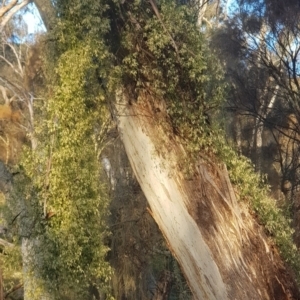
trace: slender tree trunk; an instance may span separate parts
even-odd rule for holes
[[[255,166],[256,171],[261,173],[265,171],[266,170],[262,170],[263,148],[262,150],[263,144],[263,136],[265,120],[267,119],[270,113],[274,107],[278,92],[279,88],[279,85],[276,85],[272,96],[269,101],[265,100],[266,102],[259,108],[258,115],[255,119],[255,123],[254,127],[252,131],[251,144],[252,149],[250,150],[252,151],[254,156]],[[267,95],[265,95],[260,98],[267,98]]]
[[[153,300],[168,300],[169,298],[169,294],[171,289],[172,279],[170,272],[166,271],[164,271],[161,275],[158,282],[157,281],[155,293],[152,299]]]
[[[255,171],[261,173],[262,171],[262,157],[263,153],[262,149],[263,145],[263,141],[262,137],[264,128],[264,124],[261,120],[257,119],[255,121],[255,127],[253,128],[252,139],[253,141],[252,148],[254,156],[255,167]]]
[[[204,16],[206,10],[208,5],[208,1],[206,0],[196,0],[196,3],[198,10],[197,24],[200,28],[201,27]]]
[[[243,139],[242,128],[242,123],[241,118],[243,118],[239,115],[233,115],[233,119],[234,133],[235,138],[237,147],[237,152],[238,150],[239,154],[242,154],[243,147],[242,143]]]
[[[53,299],[49,293],[44,290],[42,282],[38,275],[33,269],[34,264],[39,265],[39,256],[43,253],[36,253],[34,248],[35,244],[39,243],[38,238],[27,238],[23,237],[22,240],[21,250],[22,254],[23,271],[24,285],[24,300],[49,300]]]

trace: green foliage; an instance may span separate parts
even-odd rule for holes
[[[20,210],[16,214],[16,210],[12,211],[9,207],[17,208],[16,204],[8,203],[8,202],[4,194],[0,193],[0,201],[1,227],[7,228],[1,232],[1,239],[3,239],[1,243],[0,250],[1,279],[2,280],[3,288],[4,293],[12,289],[17,285],[22,284],[22,275],[21,271],[22,267],[22,260],[21,253],[20,242],[17,237],[17,233],[18,229],[16,225],[16,217],[19,214]]]
[[[12,244],[12,246],[5,247],[5,248],[0,254],[1,272],[3,288],[4,292],[6,292],[10,290],[15,286],[21,283],[22,283],[22,275],[20,271],[22,267],[22,262],[21,253],[19,245],[15,244]]]
[[[237,155],[225,140],[225,133],[218,129],[218,123],[211,119],[220,119],[220,110],[226,95],[226,86],[223,79],[223,72],[218,61],[205,42],[203,35],[199,32],[192,17],[194,13],[185,6],[178,6],[170,1],[159,1],[159,15],[156,14],[150,4],[125,4],[125,14],[128,18],[121,41],[124,55],[119,59],[122,64],[122,78],[131,99],[143,99],[143,92],[152,95],[154,99],[165,102],[166,106],[174,132],[180,136],[187,152],[187,165],[192,165],[199,155],[206,156],[226,164],[232,183],[238,187],[240,198],[248,200],[269,234],[273,237],[280,250],[285,261],[292,265],[300,281],[300,263],[299,254],[293,242],[293,231],[289,220],[281,209],[277,208],[273,200],[268,197],[268,189],[262,181],[259,175],[255,174],[251,163],[245,158]]]
[[[55,77],[52,81],[47,100],[40,109],[40,117],[36,119],[36,137],[39,145],[32,151],[28,151],[23,163],[24,172],[30,183],[24,191],[24,198],[36,198],[38,203],[39,218],[32,229],[32,236],[37,238],[33,246],[35,255],[31,263],[33,275],[41,278],[43,287],[55,299],[86,299],[92,296],[88,294],[90,287],[96,288],[107,295],[109,300],[109,283],[112,271],[106,260],[107,247],[103,241],[108,235],[106,223],[108,212],[108,198],[105,185],[100,182],[101,166],[98,159],[102,145],[103,124],[107,124],[108,114],[104,100],[104,92],[98,80],[106,71],[105,66],[100,63],[109,61],[109,54],[101,37],[107,27],[101,18],[103,7],[93,1],[62,1],[58,3],[61,18],[55,32],[59,44],[55,45],[54,57],[48,57],[49,61],[56,60]]]
[[[175,132],[188,141],[185,146],[198,152],[206,143],[202,137],[209,133],[207,125],[209,116],[214,114],[224,98],[224,83],[222,69],[217,59],[209,49],[204,37],[197,27],[192,17],[194,12],[186,6],[180,6],[171,1],[160,1],[159,16],[155,14],[152,7],[146,7],[142,10],[137,6],[131,7],[128,24],[122,36],[122,44],[125,48],[122,60],[123,81],[132,95],[137,95],[143,91],[153,96],[157,100],[165,102],[170,119]]]
[[[243,156],[238,155],[236,151],[231,147],[225,139],[225,134],[221,129],[209,136],[209,144],[213,145],[212,152],[217,156],[218,160],[227,166],[231,181],[238,189],[238,195],[240,199],[249,202],[252,209],[257,215],[260,222],[263,224],[268,235],[272,237],[278,247],[282,257],[293,269],[295,272],[298,283],[300,285],[300,256],[297,248],[293,241],[293,235],[294,231],[291,226],[291,220],[284,210],[277,207],[275,201],[269,197],[269,188],[259,174],[255,173],[254,168],[250,160]]]

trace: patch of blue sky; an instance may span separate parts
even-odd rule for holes
[[[257,31],[251,32],[244,31],[246,42],[247,40],[248,47],[254,51],[264,46],[269,53],[269,57],[273,56],[275,64],[280,61],[284,62],[284,64],[288,73],[300,76],[300,31],[285,33],[286,27],[282,24],[279,23],[271,29],[270,27],[266,26]],[[263,0],[252,1],[251,4],[246,4],[241,7],[240,8],[236,0],[228,0],[226,4],[227,13],[230,18],[232,18],[238,14],[243,13],[245,18],[249,18],[253,17],[264,18],[266,11],[265,1]],[[243,26],[238,17],[235,21],[238,26]]]
[[[42,21],[39,13],[36,7],[32,2],[24,8],[15,14],[12,21],[15,23],[16,29],[13,33],[9,38],[9,40],[15,43],[34,43],[35,39],[37,35],[46,31],[45,27]]]
[[[241,9],[242,7],[243,12],[249,15],[255,15],[259,14],[261,15],[265,13],[266,9],[264,0],[258,0],[254,1],[253,0],[251,4],[244,3],[241,7],[238,2],[237,0],[222,0],[224,1],[226,5],[226,9],[229,17],[234,17],[234,15],[241,13]]]
[[[223,3],[224,5],[225,3],[225,8],[229,17],[232,17],[234,15],[238,8],[238,5],[236,0],[224,0]]]

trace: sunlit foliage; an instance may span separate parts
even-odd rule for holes
[[[95,289],[109,295],[108,284],[111,274],[111,270],[105,258],[108,249],[104,242],[108,234],[106,223],[108,212],[108,199],[105,186],[100,180],[101,168],[99,159],[99,152],[104,145],[100,142],[105,132],[104,124],[107,124],[108,112],[105,106],[104,92],[99,82],[100,74],[106,71],[101,62],[107,62],[109,55],[101,38],[107,27],[100,17],[102,13],[102,6],[90,1],[64,2],[57,7],[61,17],[54,33],[57,42],[48,53],[48,71],[53,75],[50,86],[43,95],[47,98],[40,108],[40,115],[36,117],[36,137],[38,141],[36,149],[27,151],[27,157],[23,161],[24,172],[30,181],[24,196],[28,198],[34,197],[39,207],[39,220],[33,224],[32,234],[36,238],[32,250],[37,254],[32,263],[34,276],[43,278],[44,289],[56,299],[84,298],[88,296],[89,289]],[[55,60],[55,69],[52,68],[51,60]]]

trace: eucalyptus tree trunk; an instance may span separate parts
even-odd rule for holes
[[[198,8],[197,25],[200,27],[201,26],[204,16],[206,10],[208,5],[208,1],[206,0],[196,0],[197,10]]]
[[[125,95],[120,92],[119,97],[118,125],[125,148],[132,167],[150,206],[150,211],[166,240],[169,248],[178,261],[181,267],[195,299],[216,299],[220,300],[233,299],[297,299],[296,290],[292,290],[290,284],[281,273],[284,267],[277,253],[273,253],[262,230],[245,207],[239,205],[225,167],[217,165],[204,158],[200,158],[195,167],[198,175],[192,180],[186,180],[185,176],[178,166],[184,156],[184,151],[176,141],[175,137],[156,121],[156,113],[150,106],[140,103],[129,105]]]

